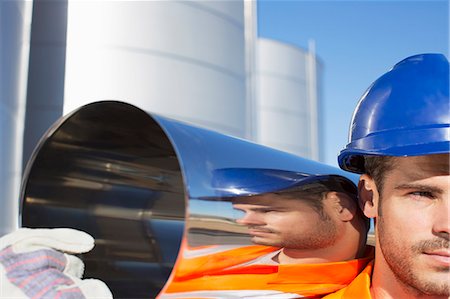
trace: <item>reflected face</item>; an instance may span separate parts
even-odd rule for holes
[[[237,223],[244,225],[248,227],[252,242],[256,244],[299,249],[315,249],[324,248],[334,243],[338,236],[335,220],[329,216],[329,208],[325,198],[324,203],[324,210],[322,215],[310,204],[305,200],[285,198],[274,194],[264,194],[266,195],[238,198],[233,203],[233,207],[244,212],[244,217],[237,219]]]
[[[379,200],[377,212],[377,235],[384,260],[382,261],[385,271],[391,271],[396,277],[407,289],[424,294],[442,295],[446,297],[450,295],[450,252],[449,243],[450,213],[449,200],[450,194],[449,155],[431,155],[429,156],[396,158],[394,168],[387,173],[384,179],[384,186]]]

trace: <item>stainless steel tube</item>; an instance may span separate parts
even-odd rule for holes
[[[96,246],[93,251],[83,257],[86,264],[86,276],[103,279],[112,290],[115,298],[153,298],[160,292],[170,275],[177,258],[183,255],[179,252],[182,241],[191,246],[249,244],[249,238],[244,228],[235,223],[236,214],[221,188],[215,182],[218,171],[222,169],[269,169],[296,172],[308,176],[334,174],[356,180],[338,169],[276,150],[148,113],[132,105],[114,101],[103,101],[84,106],[64,117],[52,126],[36,148],[26,168],[21,191],[22,204],[21,211],[22,227],[70,227],[87,231],[96,238]],[[264,192],[271,191],[268,184]]]

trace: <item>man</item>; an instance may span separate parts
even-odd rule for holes
[[[450,148],[449,62],[442,54],[424,54],[410,57],[402,61],[372,84],[360,101],[353,115],[350,136],[350,142],[338,157],[341,168],[361,174],[359,185],[360,204],[366,216],[375,219],[376,249],[374,263],[368,266],[349,286],[325,298],[450,298],[450,250],[449,246],[450,214],[449,200],[450,196],[449,154]]]
[[[242,218],[237,219],[237,223],[247,226],[253,243],[281,248],[278,255],[272,259],[281,264],[319,263],[351,260],[364,254],[368,224],[364,216],[360,213],[356,201],[355,191],[352,190],[353,184],[342,177],[336,176],[316,176],[316,182],[304,184],[287,190],[248,197],[236,197],[233,201],[233,207],[246,213]]]
[[[225,246],[200,247],[198,250],[185,246],[183,259],[179,260],[174,270],[174,275],[160,298],[249,298],[253,296],[260,298],[298,298],[302,297],[317,298],[340,289],[351,281],[364,267],[371,258],[370,249],[366,251],[366,235],[369,226],[367,220],[358,209],[356,199],[356,186],[346,178],[335,175],[307,176],[293,172],[263,169],[256,175],[250,168],[250,180],[238,182],[221,180],[219,189],[228,196],[234,195],[231,199],[234,208],[245,212],[236,222],[248,226],[252,242],[258,245],[229,248]],[[273,192],[266,192],[281,187],[286,188]],[[240,177],[234,169],[231,176]],[[249,169],[241,169],[240,174]]]

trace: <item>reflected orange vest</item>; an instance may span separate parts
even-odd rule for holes
[[[166,286],[165,291],[166,295],[200,291],[263,290],[270,290],[298,294],[304,297],[313,298],[319,298],[325,295],[336,291],[348,285],[360,272],[372,258],[371,253],[367,257],[350,261],[316,264],[286,264],[278,265],[252,264],[245,264],[279,249],[280,248],[256,245],[240,247],[232,249],[221,250],[221,246],[213,246],[197,250],[201,253],[203,249],[206,254],[195,254],[196,250],[185,250],[186,254],[183,259],[177,262],[171,282]]]

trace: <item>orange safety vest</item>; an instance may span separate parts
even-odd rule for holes
[[[371,278],[373,267],[373,259],[360,274],[346,287],[334,293],[324,297],[324,299],[371,299],[370,289],[371,283]]]
[[[372,258],[373,248],[369,248],[367,257],[348,261],[317,264],[247,264],[251,261],[278,250],[279,248],[267,246],[254,245],[221,250],[220,246],[213,246],[206,249],[207,254],[195,254],[195,250],[186,250],[187,254],[175,266],[172,279],[165,287],[162,298],[243,298],[227,296],[227,291],[253,291],[261,296],[260,298],[298,298],[303,297],[318,298],[336,291],[346,286],[356,277]],[[295,296],[270,297],[269,294],[290,294]],[[199,291],[209,291],[207,296],[199,296]],[[266,293],[262,291],[272,291]]]

